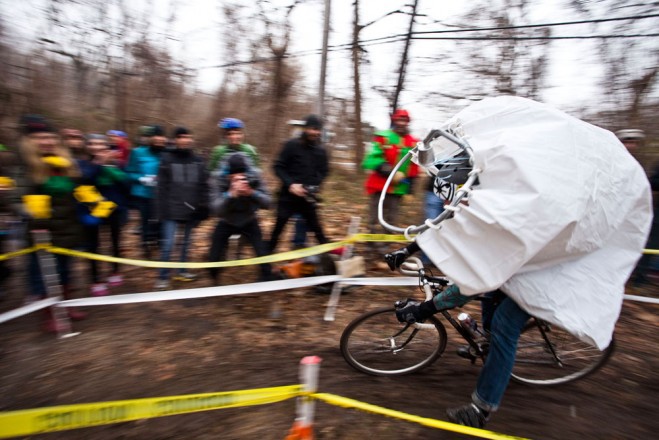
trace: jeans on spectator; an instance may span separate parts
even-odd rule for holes
[[[116,257],[120,257],[120,250],[121,228],[126,223],[127,217],[127,211],[124,209],[117,209],[108,216],[104,223],[110,227],[110,234],[112,250],[112,256]],[[101,229],[104,225],[95,225],[93,226],[85,226],[86,243],[85,250],[92,253],[99,253],[99,241]],[[101,283],[100,279],[99,264],[97,260],[89,259],[90,269],[90,277],[92,284]],[[119,264],[115,262],[112,265],[112,273],[119,273]]]
[[[433,192],[427,191],[424,198],[424,214],[427,219],[433,219],[440,215],[444,210],[444,201]]]
[[[444,201],[433,192],[431,191],[426,191],[424,198],[424,211],[425,219],[433,219],[440,215],[444,210]],[[430,261],[426,255],[422,253],[421,259],[424,264],[428,264]]]
[[[472,401],[487,411],[495,411],[499,406],[509,381],[515,359],[517,344],[523,327],[530,318],[529,314],[522,309],[509,297],[505,297],[497,307],[493,315],[490,331],[490,343],[489,352],[478,379],[476,389],[472,395]]]
[[[133,199],[136,207],[140,213],[141,221],[141,237],[142,245],[145,246],[149,243],[157,242],[160,233],[159,229],[160,227],[155,215],[155,208],[153,199],[142,197],[136,197]]]
[[[176,233],[179,225],[183,226],[183,237],[181,245],[180,262],[186,262],[192,231],[195,225],[194,221],[180,222],[173,220],[163,220],[162,223],[161,261],[169,261],[172,250],[176,240]],[[159,274],[159,278],[162,280],[168,279],[169,269],[167,268],[161,268]],[[179,267],[178,274],[186,271]]]
[[[257,257],[268,255],[266,243],[263,240],[262,233],[256,218],[243,225],[239,226],[232,225],[223,220],[218,222],[212,235],[208,261],[212,262],[225,260],[226,256],[229,238],[235,234],[240,234],[248,240],[256,253]],[[269,280],[272,275],[270,264],[260,264],[261,280]],[[220,268],[210,268],[210,274],[214,281],[217,282],[220,270]]]
[[[294,236],[292,241],[294,248],[304,248],[306,245],[306,238],[307,232],[306,223],[304,219],[298,214],[293,216],[295,224],[295,229]]]
[[[41,298],[45,298],[48,292],[44,281],[39,258],[36,252],[28,254],[28,281],[30,289],[29,294],[34,297]],[[72,257],[66,255],[54,254],[53,256],[55,259],[57,275],[59,276],[59,284],[62,286],[68,286],[71,282],[70,277]],[[42,252],[46,251],[38,251]]]

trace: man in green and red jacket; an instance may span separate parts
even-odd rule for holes
[[[378,205],[381,193],[388,176],[395,166],[417,143],[418,139],[409,133],[410,118],[408,111],[399,108],[391,115],[391,129],[376,132],[373,139],[371,148],[362,164],[363,169],[371,171],[365,183],[365,188],[369,198],[369,231],[374,234],[379,230],[378,211]],[[408,159],[399,169],[393,179],[385,199],[383,210],[384,217],[389,224],[397,224],[398,213],[402,196],[411,193],[413,181],[418,175],[418,166]]]

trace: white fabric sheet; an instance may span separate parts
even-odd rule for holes
[[[579,120],[544,104],[518,97],[498,97],[483,100],[468,107],[452,118],[446,126],[460,125],[474,152],[476,167],[482,169],[478,185],[469,196],[469,202],[451,219],[444,221],[439,230],[428,230],[417,236],[417,242],[432,262],[460,287],[463,294],[473,295],[500,288],[529,313],[564,328],[583,340],[604,348],[609,344],[622,304],[625,283],[641,255],[649,232],[652,216],[650,186],[643,169],[611,132]]]

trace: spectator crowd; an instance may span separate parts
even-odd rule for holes
[[[305,246],[307,232],[312,232],[319,245],[328,242],[318,210],[319,191],[329,172],[328,156],[322,143],[323,121],[316,115],[306,116],[300,134],[284,142],[271,167],[280,184],[275,199],[262,177],[262,163],[257,148],[245,142],[245,125],[239,118],[224,118],[218,123],[223,143],[213,148],[207,158],[198,153],[193,131],[183,126],[175,127],[168,138],[160,124],[139,127],[134,147],[125,132],[111,129],[105,133],[86,133],[69,128],[58,131],[41,115],[26,115],[20,120],[21,138],[15,151],[0,145],[0,219],[18,219],[19,233],[27,245],[35,244],[30,231],[47,229],[54,246],[98,254],[108,248],[113,257],[122,257],[122,244],[130,209],[139,214],[139,224],[133,232],[138,235],[143,258],[149,260],[187,262],[194,230],[205,220],[215,217],[216,222],[210,237],[206,261],[217,262],[226,260],[229,237],[237,235],[251,246],[258,257],[275,253],[281,233],[292,218],[295,223],[294,247]],[[363,186],[368,197],[369,232],[381,232],[378,222],[378,203],[386,180],[395,166],[419,141],[409,133],[410,114],[402,108],[392,112],[390,128],[376,132],[362,166],[368,173]],[[383,216],[396,225],[402,197],[412,193],[419,176],[419,167],[408,160],[396,172],[383,207]],[[85,272],[91,296],[102,296],[124,283],[120,264],[112,262],[104,275],[98,260],[88,259],[89,270]],[[437,218],[454,188],[441,185],[429,178],[423,192],[426,218]],[[49,291],[38,255],[27,254],[28,302],[45,297]],[[62,297],[72,298],[72,256],[54,254],[55,265]],[[160,268],[153,290],[170,290],[172,280],[183,282],[195,280],[199,274],[183,269]],[[275,223],[267,241],[260,225],[258,211],[272,208],[275,212]],[[635,275],[635,281],[644,283],[652,269],[651,260],[645,257]],[[41,323],[44,332],[57,332],[57,322],[46,308]],[[638,142],[640,130],[623,130],[619,137],[631,151],[630,142]],[[260,264],[258,280],[267,281],[275,278],[270,264]],[[3,295],[2,282],[10,273],[5,261],[0,261],[0,299]],[[214,285],[220,284],[220,268],[213,268],[207,272]],[[68,308],[69,317],[74,320],[85,319],[84,313]],[[7,220],[0,230],[0,240],[7,240]],[[384,250],[373,243],[373,250],[380,254]],[[657,174],[655,170],[652,180],[656,190]],[[649,244],[656,244],[654,232]],[[108,236],[109,243],[100,242]]]
[[[16,219],[23,242],[30,246],[35,244],[32,230],[49,230],[52,246],[98,254],[107,247],[113,257],[122,257],[122,244],[130,209],[139,214],[139,224],[133,232],[138,234],[143,259],[169,261],[176,258],[181,262],[187,262],[194,229],[211,216],[219,217],[211,234],[207,261],[224,261],[230,236],[238,234],[262,257],[275,251],[280,234],[292,215],[300,217],[298,232],[312,231],[319,243],[328,242],[318,213],[317,192],[328,174],[328,158],[321,142],[322,120],[313,114],[305,118],[300,134],[286,142],[275,161],[274,170],[280,181],[278,203],[274,203],[263,178],[258,150],[245,142],[244,123],[237,118],[224,118],[218,123],[224,143],[212,149],[208,160],[197,151],[193,132],[188,127],[178,126],[168,136],[161,125],[140,126],[134,147],[125,132],[111,129],[105,133],[86,133],[70,128],[57,131],[46,118],[31,113],[20,118],[21,138],[14,151],[3,147],[0,153],[0,206],[4,218]],[[90,258],[83,276],[88,276],[89,296],[103,296],[124,282],[119,263],[111,263],[109,272],[101,270],[105,264]],[[27,253],[28,303],[44,298],[50,289],[47,270],[37,253]],[[72,297],[72,256],[53,253],[58,288],[65,299]],[[183,282],[195,280],[198,275],[187,269],[158,269],[154,290],[171,289],[171,279]],[[257,211],[276,207],[276,223],[269,240],[265,240]],[[46,308],[40,322],[44,332],[58,332],[58,322]],[[273,280],[271,265],[261,264],[259,280]],[[69,308],[69,317],[73,320],[85,319],[85,313]],[[209,275],[216,285],[220,283],[220,269],[210,269]],[[0,278],[8,276],[6,265],[0,263]],[[5,240],[7,231],[5,227],[0,236]],[[109,243],[100,242],[108,236]]]

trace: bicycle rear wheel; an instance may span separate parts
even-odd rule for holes
[[[397,320],[394,309],[389,307],[373,310],[361,315],[351,322],[344,330],[340,342],[341,352],[346,361],[354,368],[359,371],[367,374],[379,376],[393,376],[407,374],[421,370],[434,362],[445,350],[447,339],[446,330],[440,321],[434,317],[429,318],[425,323],[413,325],[402,324]]]
[[[512,379],[517,382],[531,385],[546,386],[565,384],[582,378],[596,371],[607,361],[614,349],[614,340],[605,350],[601,351],[596,347],[582,341],[568,332],[551,324],[533,319],[524,329],[518,342],[516,358],[512,373]]]

